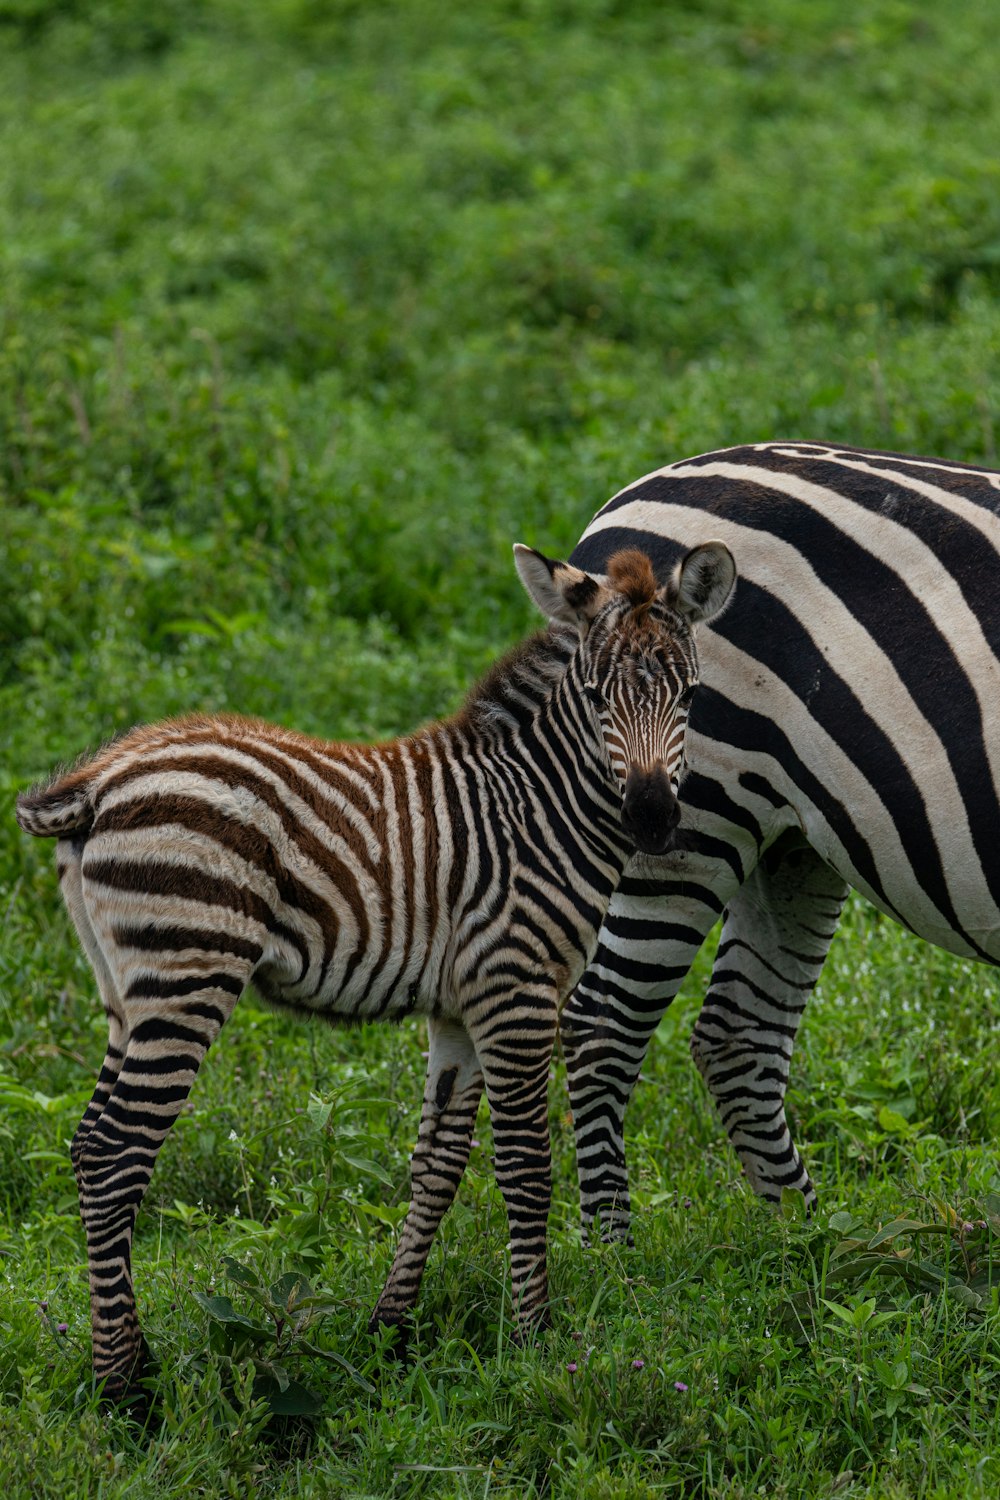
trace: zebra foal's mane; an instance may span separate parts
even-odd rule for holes
[[[499,659],[469,694],[460,711],[448,722],[482,729],[502,723],[515,725],[528,719],[564,674],[580,639],[575,628],[552,621],[549,627],[516,645]],[[622,626],[640,630],[658,596],[659,585],[649,558],[640,549],[624,549],[608,559],[607,578],[613,591],[624,596],[631,609]],[[684,629],[684,622],[678,614],[675,627]]]
[[[441,726],[485,730],[500,724],[516,726],[532,716],[548,694],[563,677],[580,637],[571,627],[554,624],[547,630],[543,630],[520,642],[498,659],[471,690],[459,710],[449,719],[443,720]]]

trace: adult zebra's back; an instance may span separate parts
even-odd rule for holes
[[[709,990],[692,1039],[693,1053],[753,1187],[769,1199],[788,1185],[815,1194],[786,1127],[784,1097],[797,1025],[822,965],[849,886],[915,932],[953,953],[1000,962],[1000,472],[947,462],[807,443],[766,443],[707,454],[651,473],[615,496],[595,517],[572,556],[576,565],[598,573],[616,548],[640,545],[663,575],[692,539],[709,533],[726,541],[740,559],[740,583],[731,609],[701,635],[701,689],[690,720],[682,793],[687,851],[632,865],[608,910],[600,945],[561,1020],[577,1135],[583,1219],[610,1238],[627,1235],[629,1206],[622,1133],[623,1114],[650,1039],[707,932],[725,909],[724,926]]]

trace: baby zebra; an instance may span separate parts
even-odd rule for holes
[[[731,595],[736,570],[725,544],[711,541],[689,552],[662,588],[643,552],[619,552],[604,581],[519,545],[515,563],[529,594],[553,624],[499,661],[456,716],[397,741],[369,746],[327,743],[259,721],[230,716],[193,716],[133,730],[91,761],[18,799],[18,821],[29,834],[57,837],[57,867],[64,897],[96,976],[111,1030],[105,1062],[71,1149],[88,1245],[95,1374],[112,1400],[136,1398],[144,1356],[130,1269],[132,1230],[161,1145],[184,1103],[203,1059],[248,983],[274,1006],[334,1020],[396,1020],[415,1011],[428,1016],[430,1050],[422,1119],[412,1163],[412,1201],[372,1323],[399,1324],[414,1304],[433,1237],[464,1172],[480,1095],[485,1085],[495,1136],[496,1172],[509,1218],[512,1300],[522,1327],[545,1317],[546,1225],[550,1199],[547,1081],[560,1008],[592,956],[606,907],[633,850],[662,853],[673,844],[687,711],[698,676],[691,626],[718,613]]]

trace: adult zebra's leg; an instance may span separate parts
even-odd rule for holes
[[[692,1052],[751,1185],[764,1199],[778,1201],[785,1186],[801,1190],[810,1205],[815,1201],[815,1190],[788,1131],[784,1103],[791,1058],[800,1018],[822,968],[849,887],[798,835],[788,834],[771,847],[728,906],[710,987],[692,1037]]]
[[[110,1400],[143,1399],[136,1386],[145,1356],[132,1283],[131,1246],[134,1223],[162,1143],[184,1104],[203,1057],[229,1015],[249,975],[218,972],[218,965],[194,990],[190,979],[172,982],[179,993],[163,996],[166,980],[139,977],[129,986],[126,999],[124,1059],[99,1116],[84,1120],[73,1141],[73,1159],[88,1247],[94,1374]]]
[[[558,1022],[557,997],[552,993],[522,993],[515,997],[497,996],[486,1014],[469,1025],[487,1090],[494,1140],[496,1178],[504,1199],[508,1217],[512,1305],[520,1337],[549,1322],[546,1253],[547,1223],[551,1199],[551,1158],[548,1118],[548,1083]]]
[[[424,1269],[438,1226],[454,1199],[467,1164],[479,1101],[483,1090],[483,1077],[470,1036],[461,1024],[432,1019],[428,1022],[429,1056],[420,1128],[411,1163],[411,1200],[390,1272],[371,1317],[370,1327],[399,1325],[415,1305]]]
[[[652,1036],[680,986],[701,943],[720,915],[724,898],[695,876],[681,880],[674,873],[657,878],[628,872],[612,900],[601,931],[597,952],[561,1015],[560,1025],[575,1131],[584,1237],[631,1241],[629,1192],[623,1129],[625,1111]]]

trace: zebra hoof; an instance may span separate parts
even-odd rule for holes
[[[408,1363],[412,1330],[412,1320],[409,1313],[380,1313],[377,1308],[369,1318],[368,1331],[370,1335],[377,1336],[381,1333],[385,1334],[384,1349],[389,1358],[401,1364]]]
[[[602,1244],[615,1244],[634,1249],[635,1241],[631,1230],[629,1217],[609,1208],[603,1213],[598,1213],[588,1220],[584,1220],[580,1228],[584,1246],[592,1248]]]
[[[552,1328],[552,1318],[551,1309],[548,1303],[544,1303],[537,1310],[527,1315],[522,1315],[511,1331],[511,1341],[517,1348],[529,1348],[538,1343]]]
[[[145,1428],[150,1424],[154,1412],[155,1398],[152,1387],[158,1372],[158,1363],[152,1354],[143,1338],[128,1372],[113,1372],[100,1381],[100,1399],[103,1406],[108,1407],[125,1416],[135,1425]]]
[[[592,1231],[589,1237],[589,1246],[604,1245],[614,1245],[631,1249],[635,1247],[635,1240],[628,1224],[609,1225],[602,1225],[597,1233]]]

